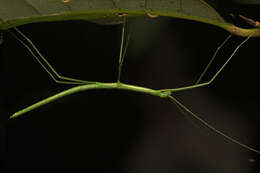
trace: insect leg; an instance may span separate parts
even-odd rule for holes
[[[117,6],[117,2],[114,1],[116,0],[111,0],[115,8],[119,8]]]
[[[124,15],[124,20],[122,28],[122,34],[121,39],[120,52],[119,56],[118,71],[118,75],[117,82],[120,82],[122,69],[125,57],[129,42],[131,33],[128,34],[128,38],[127,38],[125,47],[124,49],[125,36],[126,22],[126,18]]]
[[[219,45],[221,46],[218,46],[211,59],[209,63],[208,63],[206,67],[203,71],[198,79],[195,84],[198,84],[204,76],[214,60],[219,51],[231,37],[233,35],[231,34]]]
[[[204,86],[210,85],[223,70],[225,68],[232,58],[244,43],[246,43],[249,39],[251,37],[256,33],[254,32],[251,34],[239,44],[229,57],[227,60],[215,74],[209,81],[205,82],[192,85],[184,87],[177,88],[171,89],[163,89],[160,91],[167,91],[176,92],[181,91],[188,90],[201,87]]]
[[[84,84],[93,83],[95,82],[76,79],[72,78],[63,76],[58,73],[50,64],[44,57],[33,43],[30,39],[26,36],[17,28],[14,29],[29,43],[29,44],[32,48],[32,49],[23,41],[14,34],[15,33],[9,32],[26,48],[39,63],[49,75],[56,83],[67,84]],[[35,50],[39,56],[39,57],[32,51]]]
[[[151,18],[155,18],[160,16],[153,14],[152,14],[148,11],[150,11],[147,6],[148,6],[147,1],[148,0],[144,0],[144,10],[147,15]]]

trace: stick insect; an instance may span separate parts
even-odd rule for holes
[[[152,95],[157,96],[168,99],[174,103],[179,109],[183,114],[187,113],[195,119],[211,130],[225,138],[230,141],[244,148],[249,150],[260,154],[260,151],[242,143],[235,139],[227,135],[216,128],[212,125],[201,118],[176,98],[174,94],[181,91],[188,90],[205,86],[210,85],[224,69],[242,45],[244,45],[254,33],[253,33],[246,38],[239,44],[221,67],[216,73],[209,81],[205,82],[200,82],[206,73],[211,64],[214,60],[219,51],[232,36],[232,33],[224,40],[216,50],[210,61],[202,73],[197,81],[192,85],[184,87],[171,89],[164,89],[156,90],[122,83],[120,80],[125,57],[130,37],[130,33],[127,39],[125,39],[126,35],[126,21],[127,15],[121,15],[118,17],[123,17],[124,21],[122,25],[121,41],[119,54],[118,69],[117,81],[113,83],[106,83],[91,81],[87,81],[63,76],[58,73],[41,53],[30,39],[17,28],[15,26],[14,30],[23,38],[21,40],[17,35],[10,31],[9,32],[24,46],[39,63],[42,67],[55,82],[61,84],[71,84],[77,86],[62,92],[43,100],[36,103],[13,114],[10,118],[14,118],[26,113],[37,108],[53,101],[60,98],[77,92],[82,91],[94,89],[115,89],[128,90]],[[257,22],[251,19],[239,16],[244,20],[254,25],[254,26],[258,26]]]

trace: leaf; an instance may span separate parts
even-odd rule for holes
[[[123,19],[119,13],[127,13],[129,18],[134,17],[143,16],[149,14],[176,18],[180,18],[202,22],[217,26],[222,28],[237,35],[243,36],[247,36],[255,32],[253,36],[260,36],[260,32],[259,29],[245,29],[237,27],[232,24],[225,21],[217,11],[203,0],[128,0],[66,0],[68,1],[60,0],[0,0],[0,29],[5,30],[14,27],[30,23],[43,22],[71,20],[85,20],[103,24],[116,24],[121,23]]]

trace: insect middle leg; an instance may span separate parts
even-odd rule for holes
[[[73,84],[77,85],[84,84],[94,83],[96,82],[82,80],[73,78],[67,77],[61,75],[54,69],[42,54],[37,48],[31,40],[26,36],[17,28],[15,27],[14,29],[26,40],[29,45],[28,45],[22,40],[20,38],[10,31],[9,32],[25,47],[38,62],[44,69],[49,75],[56,83],[65,84]],[[38,55],[38,56],[32,51],[34,50]]]
[[[151,18],[155,18],[160,16],[153,14],[151,14],[149,9],[148,8],[148,2],[147,1],[149,0],[144,0],[144,10],[147,15]]]

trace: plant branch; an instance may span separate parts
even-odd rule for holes
[[[127,13],[129,18],[133,18],[143,16],[147,16],[147,12],[145,9],[139,10],[141,9],[110,9],[93,10],[79,11],[71,12],[67,12],[56,14],[36,16],[22,17],[8,20],[4,20],[0,18],[0,30],[6,30],[18,26],[30,23],[47,22],[63,21],[72,20],[86,20],[91,21],[103,24],[99,21],[101,21],[109,19],[117,22],[111,24],[121,23],[123,22],[121,17],[120,17],[115,14],[122,13]],[[260,37],[260,29],[258,28],[249,29],[241,28],[236,26],[231,23],[224,21],[213,20],[204,16],[205,17],[200,17],[193,15],[188,15],[184,13],[171,12],[166,12],[161,9],[156,9],[158,10],[153,9],[153,15],[160,16],[185,19],[209,24],[214,25],[228,31],[229,32],[239,36],[246,37],[254,33],[253,37]],[[190,28],[190,32],[197,34],[198,31],[191,29]],[[106,24],[108,23],[103,23]]]

